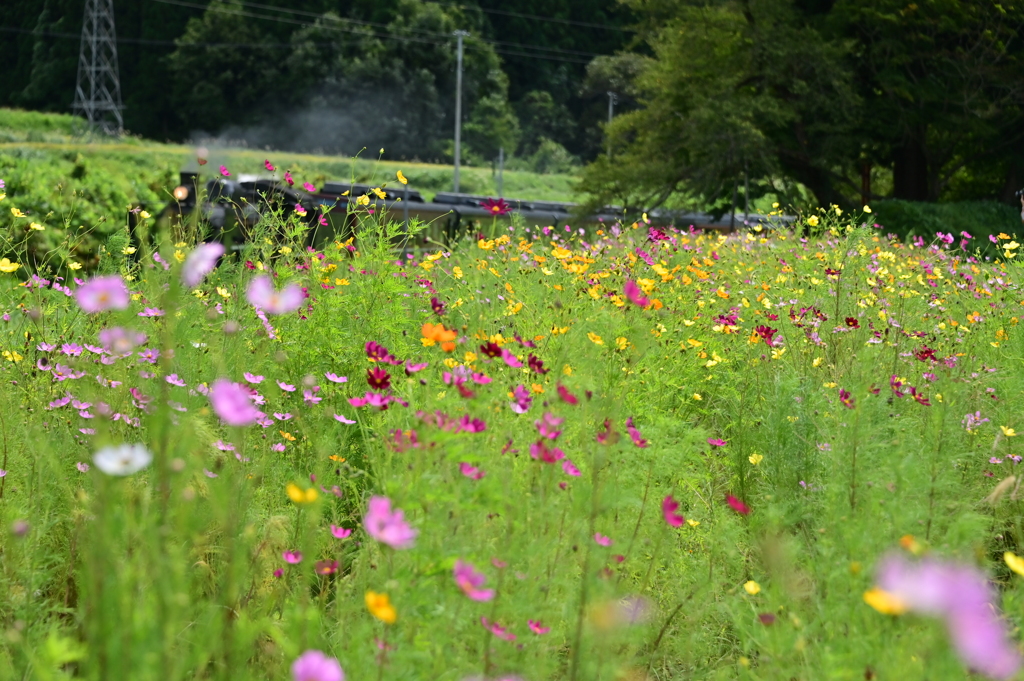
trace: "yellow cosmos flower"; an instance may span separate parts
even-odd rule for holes
[[[1008,551],[1004,553],[1004,561],[1011,570],[1019,575],[1024,576],[1024,559],[1011,552]]]
[[[408,184],[408,180],[404,175],[401,170],[397,170],[396,175],[398,180],[401,184],[406,185]]]
[[[752,453],[748,458],[751,464],[757,466],[763,459],[763,455],[756,453]]]
[[[743,585],[744,590],[751,595],[757,595],[761,590],[760,585],[756,581],[750,580]]]
[[[2,356],[7,360],[11,362],[18,362],[22,360],[23,356],[15,351],[3,351]]]
[[[864,593],[863,598],[866,603],[877,611],[883,614],[894,615],[900,615],[907,611],[907,607],[905,603],[895,596],[885,591],[878,587],[874,588]]]
[[[572,252],[569,250],[559,246],[552,249],[552,256],[557,259],[564,260],[572,257]]]
[[[459,266],[454,266],[452,272],[453,276],[457,279],[462,279],[464,275],[463,276],[463,271]]]
[[[82,264],[78,262],[70,262],[69,261],[68,266],[71,270],[78,270],[82,268]]]
[[[11,262],[7,257],[0,259],[0,272],[11,273],[17,270],[20,266],[20,264],[15,262]]]
[[[592,332],[588,332],[587,336],[590,341],[598,345],[604,345],[603,339],[598,335]]]
[[[370,201],[369,196],[364,194],[356,199],[357,205],[364,206],[368,205]]]
[[[819,219],[817,215],[812,215],[806,219],[806,224],[812,227],[817,227],[819,224]]]
[[[289,483],[286,488],[287,495],[292,502],[300,505],[309,504],[315,502],[318,497],[317,489],[312,487],[308,489],[304,490],[293,483]]]
[[[25,217],[25,215],[22,211],[15,207],[13,207],[9,210],[14,217],[19,218]]]
[[[1013,428],[1009,428],[1005,426],[999,426],[1004,436],[1008,437],[1012,437],[1016,436],[1016,432]]]
[[[387,624],[394,624],[397,619],[397,613],[387,594],[381,593],[377,593],[369,589],[365,595],[365,601],[368,611],[376,618]]]
[[[217,292],[222,298],[227,299],[231,298],[232,294],[228,292],[226,288],[220,287],[216,287]]]
[[[386,198],[386,194],[381,189],[377,188],[372,188],[371,191],[378,197],[376,198],[382,199],[382,200]]]
[[[39,231],[43,231],[46,230],[44,226],[40,224],[35,222],[31,222],[29,226],[31,230]]]
[[[126,255],[131,255],[135,253],[136,253],[137,249],[134,247],[130,246],[122,248],[122,253]]]

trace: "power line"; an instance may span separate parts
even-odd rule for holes
[[[446,2],[442,2],[438,0],[422,0],[426,3],[452,7],[469,10],[477,10],[486,13],[538,20],[550,23],[557,23],[631,33],[636,33],[631,29],[613,25],[564,19],[527,14],[504,10],[491,9],[455,3]]]
[[[236,0],[235,4],[245,7],[250,7],[280,13],[285,13],[310,17],[317,19],[328,19],[335,21],[386,29],[393,28],[387,24],[357,19],[269,5],[241,0]],[[481,41],[493,45],[507,46],[517,48],[536,49],[544,51],[578,55],[588,57],[604,56],[600,54],[575,50],[493,40],[480,39]],[[448,34],[414,29],[405,29],[411,33],[433,37],[447,37]],[[449,5],[455,7],[467,7],[462,5]],[[443,6],[445,3],[430,3]]]
[[[152,0],[160,3],[253,18],[299,26],[317,27],[335,31],[385,39],[426,44],[448,43],[450,39],[449,35],[412,30],[411,32],[429,36],[435,40],[391,33],[358,30],[307,22],[289,18],[256,13],[242,9],[234,9],[212,5],[206,6],[182,0]],[[586,59],[578,59],[506,49],[502,47],[495,47],[495,41],[484,41],[479,41],[489,45],[496,53],[552,61],[585,64],[590,62]],[[467,43],[466,47],[470,49],[482,49],[472,43]],[[531,49],[549,49],[553,50],[559,48],[542,48],[535,46],[521,46]],[[580,53],[581,56],[606,56],[601,54]],[[290,12],[293,10],[280,10]]]
[[[257,48],[294,48],[294,43],[245,43],[187,42],[180,42],[168,40],[161,40],[119,37],[115,41],[120,44],[134,44],[156,46],[181,47],[204,47]],[[15,33],[43,37],[74,39],[80,39],[80,35],[74,33],[54,31],[47,29],[28,29],[16,27],[0,26],[0,32]],[[318,45],[332,45],[335,43],[312,43]]]

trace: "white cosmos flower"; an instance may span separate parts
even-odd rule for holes
[[[103,472],[109,475],[124,476],[131,475],[150,465],[153,457],[150,451],[141,443],[134,444],[124,444],[117,446],[106,447],[96,452],[93,457],[94,464]]]

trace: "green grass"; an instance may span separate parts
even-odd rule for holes
[[[199,170],[194,148],[127,137],[116,141],[82,132],[81,119],[66,115],[0,109],[0,177],[26,177],[19,186],[40,209],[67,208],[72,192],[82,192],[76,204],[84,219],[93,221],[121,210],[125,204],[142,202],[152,209],[169,203],[169,192],[176,184],[177,171],[185,169]],[[374,152],[355,158],[240,149],[213,149],[204,170],[212,176],[223,162],[235,174],[265,174],[264,160],[270,158],[276,167],[290,170],[299,182],[308,181],[318,186],[325,180],[354,180],[358,182],[395,183],[395,172],[401,170],[429,201],[437,191],[452,191],[452,166],[388,161],[386,151],[378,161]],[[520,171],[504,172],[504,196],[534,200],[573,201],[576,177],[556,174],[546,175]],[[460,188],[463,193],[497,194],[496,180],[490,168],[462,167]]]
[[[705,237],[672,232],[670,241],[651,243],[645,230],[609,228],[593,245],[568,234],[557,241],[519,224],[506,242],[465,240],[402,264],[390,250],[398,230],[360,212],[354,251],[332,245],[321,255],[299,249],[302,226],[268,218],[251,242],[192,291],[181,290],[178,276],[189,247],[160,242],[158,251],[124,252],[128,238],[116,231],[104,244],[96,271],[125,278],[134,296],[126,309],[86,315],[64,291],[26,286],[26,249],[37,236],[20,217],[4,233],[4,252],[23,267],[0,276],[0,368],[5,385],[0,406],[0,679],[284,679],[302,651],[319,648],[340,661],[349,679],[446,680],[517,677],[530,680],[967,678],[941,623],[924,617],[881,615],[863,602],[879,558],[903,544],[921,553],[974,565],[992,578],[1014,642],[1024,609],[1024,587],[1002,560],[1003,551],[1024,551],[1019,502],[1010,489],[986,502],[998,482],[1015,473],[1019,442],[999,427],[1021,429],[1021,300],[1016,262],[969,262],[961,251],[904,246],[829,215],[810,241],[785,232]],[[203,388],[221,377],[245,383],[245,372],[266,377],[255,386],[273,425],[225,426]],[[419,533],[412,548],[392,549],[369,536],[361,524],[371,495],[386,495]],[[62,344],[96,344],[100,330],[117,326],[143,331],[160,358],[152,365],[138,354],[102,363],[90,349],[67,356]],[[273,269],[277,286],[302,285],[311,294],[297,311],[260,320],[245,297],[253,276]],[[138,442],[153,453],[153,463],[129,477],[105,476],[92,458],[104,446]],[[458,560],[472,562],[496,592],[491,601],[470,600],[452,576]],[[350,403],[367,393],[369,369],[385,369],[395,401],[384,411]],[[75,244],[66,237],[40,258],[32,274],[63,276]],[[370,590],[390,596],[398,621],[388,626],[368,612],[363,597]],[[381,343],[397,358],[430,365],[415,373],[367,357],[369,342]],[[543,415],[559,433],[550,464],[536,458]],[[456,330],[452,352],[425,338],[427,322]],[[669,495],[689,522],[670,527],[660,506]],[[626,279],[637,282],[651,302],[642,308],[623,295]],[[319,491],[311,504],[290,502],[287,485]],[[506,641],[480,625],[484,617],[517,637]],[[524,415],[511,408],[517,391],[532,398]],[[989,421],[966,430],[963,415],[977,412]],[[777,345],[769,347],[754,329],[773,328]],[[731,494],[751,507],[745,516],[726,503]],[[317,561],[338,561],[337,572],[317,574]],[[80,379],[56,380],[53,372],[82,371]],[[487,427],[456,428],[465,414]],[[541,621],[550,633],[532,634],[527,620]],[[353,530],[346,539],[332,537],[331,525]],[[303,553],[298,565],[283,560],[286,550]],[[88,406],[54,403],[69,394]],[[903,377],[899,396],[889,387],[892,376]],[[473,480],[462,463],[486,473]],[[12,191],[1,207],[20,206]]]

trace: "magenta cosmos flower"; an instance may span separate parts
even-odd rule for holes
[[[995,597],[985,576],[974,567],[933,559],[925,559],[915,563],[898,554],[890,554],[881,561],[876,575],[878,586],[908,610],[944,619],[955,650],[968,667],[995,679],[1007,679],[1015,677],[1021,667],[1021,656],[1011,641],[1006,628],[994,605]]]
[[[308,650],[295,660],[291,669],[294,681],[344,681],[345,675],[337,659],[329,657],[319,650]]]
[[[403,511],[391,508],[391,501],[388,497],[374,496],[369,500],[367,513],[364,517],[364,528],[371,537],[395,549],[405,549],[413,546],[418,531],[410,527],[404,519]]]
[[[118,310],[126,309],[130,302],[129,292],[122,278],[118,275],[111,275],[92,278],[79,287],[75,293],[76,300],[83,311],[90,314],[113,309]]]
[[[483,573],[476,570],[472,564],[465,562],[460,559],[456,561],[453,571],[453,576],[456,583],[470,599],[477,601],[489,601],[493,599],[495,594],[494,590],[481,588],[487,580]]]
[[[262,415],[257,408],[253,405],[250,392],[242,385],[223,378],[216,380],[210,391],[209,396],[214,411],[226,424],[234,426],[247,426],[255,422]]]
[[[184,262],[181,273],[182,283],[187,287],[192,288],[200,284],[203,280],[215,267],[219,258],[225,253],[225,247],[219,243],[204,243],[197,246],[188,256]]]
[[[662,503],[662,511],[666,523],[673,527],[679,527],[683,525],[685,521],[685,517],[677,512],[680,506],[679,502],[670,495],[665,497]]]
[[[650,300],[643,295],[643,291],[636,283],[631,280],[627,280],[624,286],[624,292],[629,301],[638,306],[642,307],[646,307],[650,304]]]
[[[290,284],[279,291],[275,289],[269,276],[261,275],[252,279],[247,290],[246,296],[249,303],[269,314],[285,314],[295,311],[301,306],[304,299],[302,288],[295,284]]]

